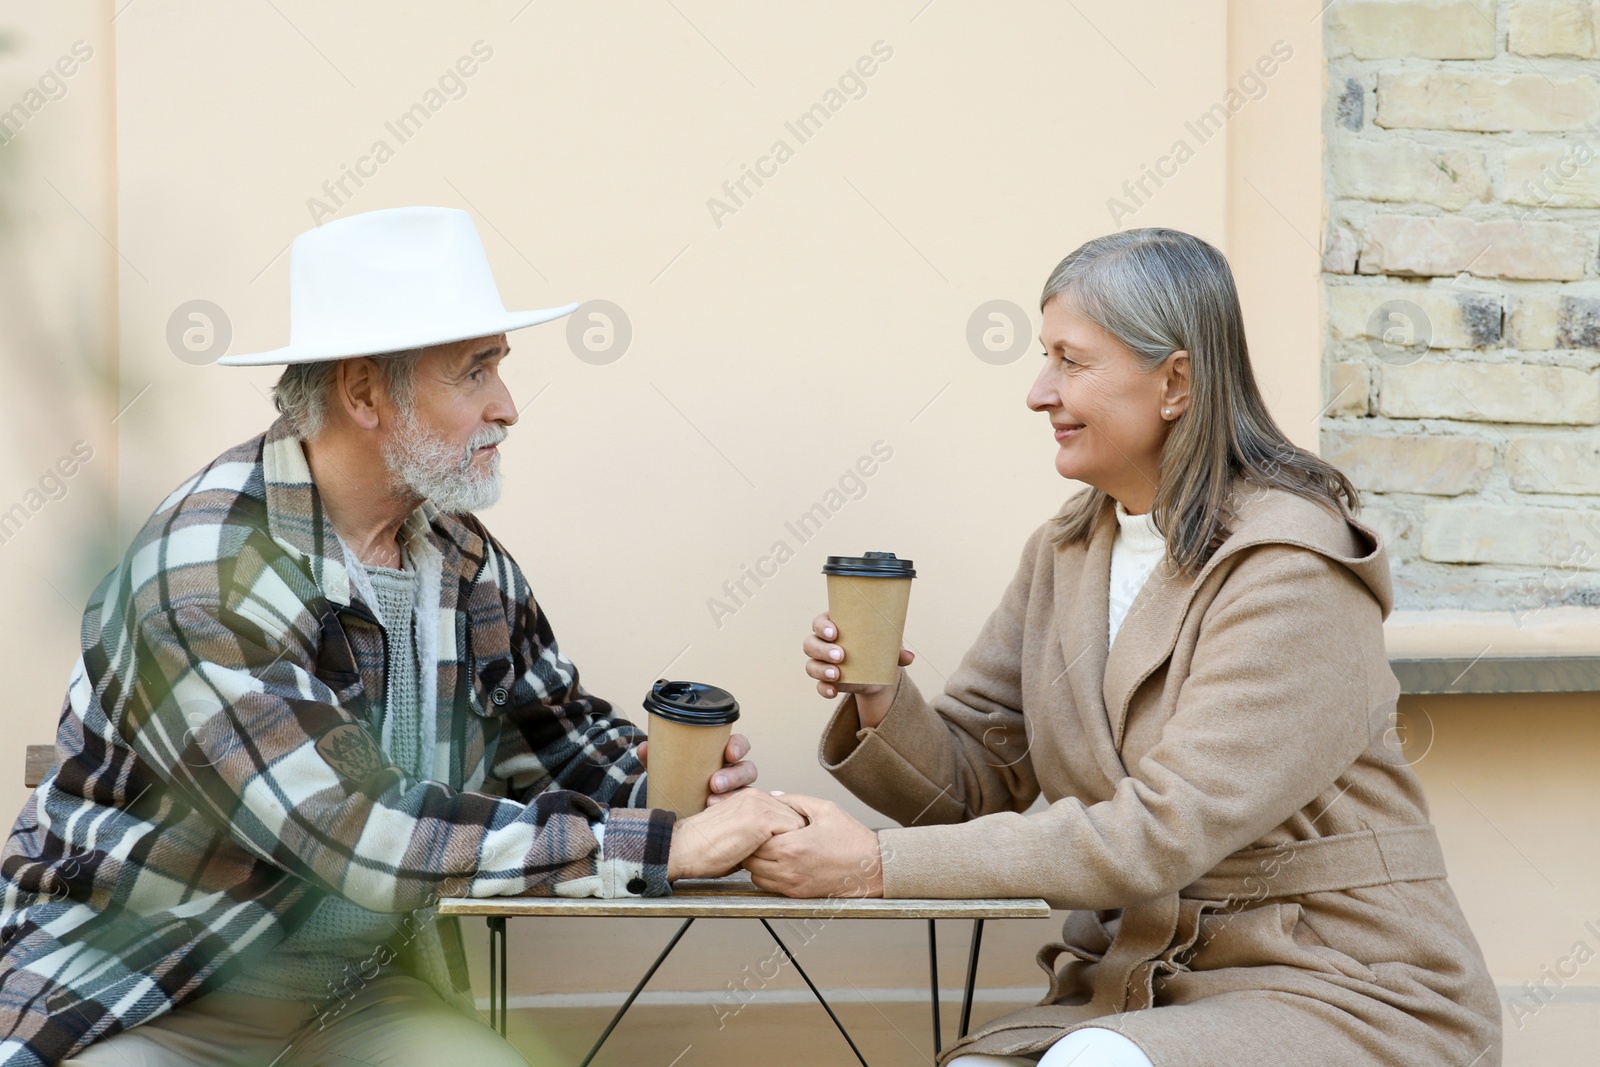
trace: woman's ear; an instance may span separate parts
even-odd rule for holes
[[[379,426],[377,367],[372,359],[360,357],[341,360],[336,371],[334,394],[340,407],[361,430],[375,430]]]
[[[1162,386],[1161,403],[1163,417],[1169,421],[1178,418],[1186,411],[1189,402],[1191,361],[1188,351],[1179,349],[1171,353],[1167,359]]]

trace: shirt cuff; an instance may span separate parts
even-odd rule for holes
[[[553,891],[559,896],[610,898],[632,896],[664,896],[672,894],[666,872],[676,814],[662,809],[611,808],[606,811],[603,823],[592,826],[598,843],[595,858],[595,874],[557,884]]]

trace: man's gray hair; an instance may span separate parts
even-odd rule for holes
[[[317,436],[323,429],[340,359],[288,365],[271,391],[274,403],[299,439],[308,440]],[[373,356],[391,401],[403,417],[410,417],[416,411],[414,386],[416,365],[424,350],[419,348]]]

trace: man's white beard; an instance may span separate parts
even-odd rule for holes
[[[498,451],[490,457],[488,473],[480,475],[473,467],[473,457],[477,448],[503,441],[507,434],[505,427],[490,425],[476,432],[462,451],[424,428],[413,413],[402,418],[382,446],[383,457],[393,479],[402,487],[422,496],[444,512],[465,513],[488,508],[498,500],[501,488]]]

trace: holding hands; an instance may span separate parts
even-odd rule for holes
[[[877,835],[834,803],[805,795],[753,789],[757,768],[747,757],[751,744],[743,734],[729,737],[722,768],[713,775],[706,810],[675,823],[668,863],[668,880],[722,877],[743,866],[758,888],[792,897],[883,896],[882,863]],[[842,692],[855,694],[862,727],[877,727],[892,706],[898,686],[845,683],[838,679],[847,652],[838,642],[838,629],[826,612],[813,619],[812,632],[804,639],[805,669],[823,697],[832,699]],[[898,659],[901,668],[913,662],[915,654],[903,648]],[[640,745],[639,758],[646,760],[648,742]]]
[[[747,787],[725,796],[702,812],[674,824],[668,864],[668,880],[673,881],[685,878],[714,878],[729,874],[754,852],[775,836],[798,830],[805,825],[804,817],[794,808],[767,792]]]
[[[724,764],[709,780],[710,795],[703,812],[675,822],[668,860],[668,881],[684,878],[713,878],[729,874],[749,855],[772,836],[804,826],[804,818],[791,807],[752,786],[758,776],[755,764],[746,758],[752,745],[744,734],[730,735],[723,756]],[[637,746],[638,757],[648,770],[648,740]]]
[[[771,837],[740,865],[749,871],[756,887],[791,897],[883,897],[882,865],[877,834],[831,802],[798,794],[783,793],[776,797],[807,818],[804,828]]]
[[[668,880],[723,877],[741,866],[750,871],[755,886],[791,897],[883,896],[880,854],[876,833],[851,817],[832,802],[797,794],[767,792],[747,787],[728,794],[699,814],[675,823],[668,863]]]

